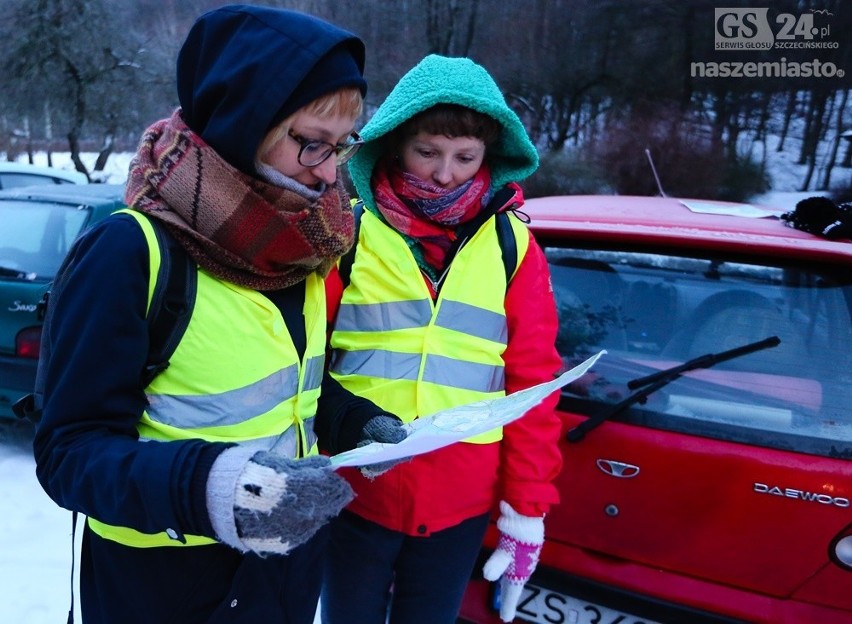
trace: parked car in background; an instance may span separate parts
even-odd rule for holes
[[[8,189],[34,185],[53,184],[59,185],[70,184],[88,184],[88,179],[86,175],[77,171],[72,171],[23,163],[9,162],[0,161],[0,189]]]
[[[24,187],[0,192],[0,419],[14,417],[11,407],[21,397],[33,389],[41,336],[40,302],[74,240],[85,228],[123,206],[123,185],[79,184]]]
[[[558,347],[567,368],[602,350],[607,350],[590,372],[563,390],[558,408],[563,421],[564,468],[557,482],[562,501],[546,517],[545,543],[537,569],[521,601],[516,621],[550,624],[619,624],[751,622],[778,624],[852,624],[852,242],[827,240],[787,227],[777,214],[750,206],[663,198],[573,196],[531,199],[523,208],[549,261],[560,320]],[[478,565],[466,593],[462,621],[498,624],[494,586],[483,579]],[[491,526],[482,555],[484,561],[496,543],[496,528]]]

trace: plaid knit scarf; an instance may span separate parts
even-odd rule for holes
[[[275,290],[298,283],[315,271],[324,276],[353,243],[353,216],[348,197],[340,181],[324,190],[316,201],[311,201],[292,191],[258,180],[235,169],[184,124],[178,109],[169,119],[159,120],[146,130],[131,165],[126,190],[126,200],[129,206],[163,222],[195,261],[204,269],[218,278],[256,290]]]
[[[487,202],[490,195],[490,172],[484,165],[472,179],[455,189],[448,191],[404,172],[390,161],[384,160],[374,170],[372,184],[378,210],[388,223],[406,238],[420,265],[433,279],[444,269],[447,253],[456,237],[456,229],[476,216]]]

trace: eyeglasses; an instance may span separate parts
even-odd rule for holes
[[[364,142],[356,131],[351,132],[346,142],[339,144],[333,144],[323,141],[306,139],[290,129],[287,135],[301,146],[297,157],[298,163],[305,167],[315,167],[327,160],[332,153],[336,155],[336,165],[340,166],[350,159]]]

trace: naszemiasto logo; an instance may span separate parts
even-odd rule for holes
[[[797,49],[830,49],[838,47],[838,42],[830,40],[831,34],[830,20],[833,15],[828,11],[811,12],[798,15],[787,13],[780,13],[773,18],[769,14],[769,8],[715,8],[714,37],[715,51],[737,51],[778,49],[784,50]]]
[[[787,58],[788,50],[813,51],[817,56],[819,51],[839,48],[838,42],[831,40],[832,29],[830,21],[834,15],[828,10],[813,11],[796,15],[788,12],[770,16],[770,8],[715,8],[714,34],[715,50],[743,52],[777,50],[781,52],[780,58],[767,58],[765,54],[755,60],[717,61],[690,62],[690,75],[695,78],[843,78],[846,70],[833,62],[819,59]]]

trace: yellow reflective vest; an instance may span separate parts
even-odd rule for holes
[[[455,256],[437,298],[433,300],[414,256],[401,236],[368,210],[363,212],[357,251],[352,267],[350,282],[343,293],[331,340],[333,351],[330,372],[347,389],[374,402],[407,422],[449,407],[505,395],[503,352],[506,348],[508,335],[504,304],[507,284],[494,218],[489,219]],[[529,235],[524,225],[515,218],[510,218],[520,260],[524,257],[529,243]],[[473,443],[490,443],[502,439],[501,428],[464,440]]]
[[[303,311],[306,324],[306,351],[301,361],[282,317],[276,305],[261,293],[215,278],[199,267],[196,298],[189,324],[166,369],[144,390],[149,404],[137,426],[140,438],[152,443],[193,438],[210,441],[239,443],[269,450],[274,445],[277,452],[292,457],[318,453],[312,422],[315,417],[323,372],[326,335],[325,294],[321,278],[314,274],[308,277]],[[209,537],[186,535],[185,545],[164,533],[145,534],[130,528],[111,526],[89,517],[89,526],[99,536],[133,547],[200,545],[214,543]],[[160,265],[159,246],[153,229],[145,216],[137,211],[125,211],[138,221],[148,242],[151,276],[157,276]],[[150,305],[155,283],[154,278],[149,285],[148,301]]]

